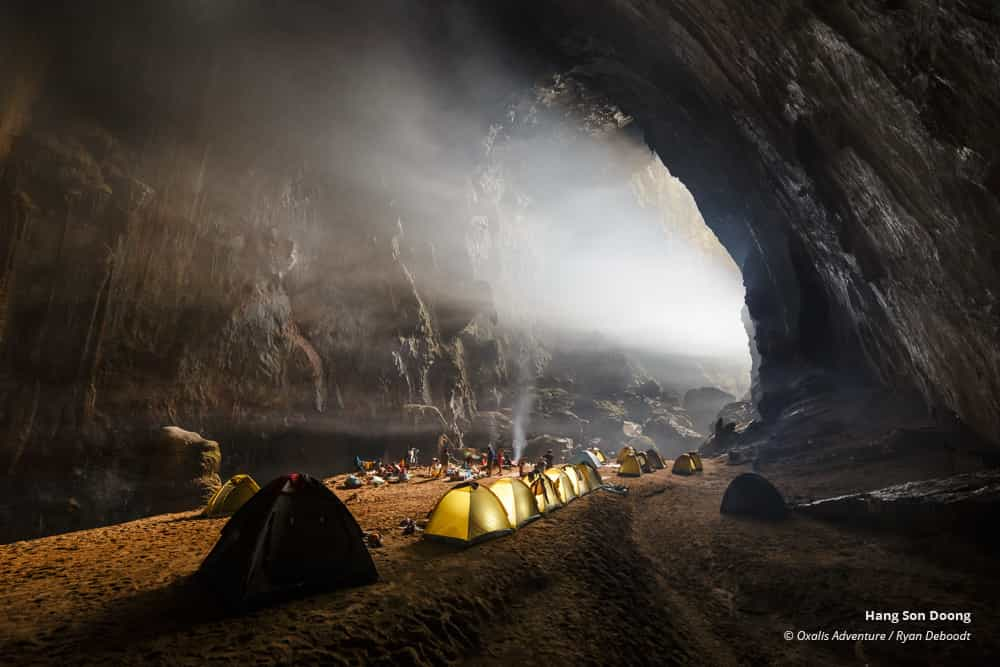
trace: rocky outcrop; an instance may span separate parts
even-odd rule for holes
[[[470,62],[457,85],[454,54],[480,54],[481,33],[451,19],[451,3],[422,6],[413,24],[399,30],[398,17],[412,15],[391,3],[327,13],[315,3],[245,3],[238,18],[190,12],[175,3],[138,2],[119,12],[100,12],[81,2],[15,15],[13,6],[0,8],[0,90],[0,442],[1,505],[29,497],[62,509],[71,497],[92,522],[111,519],[133,491],[117,472],[147,429],[165,423],[185,423],[203,432],[252,434],[223,438],[224,464],[300,449],[307,440],[325,451],[358,446],[360,432],[380,439],[399,425],[404,404],[433,406],[453,433],[466,431],[480,410],[511,407],[512,387],[546,375],[569,396],[549,395],[538,413],[546,429],[619,443],[626,418],[684,439],[682,411],[652,385],[643,363],[604,342],[544,352],[534,332],[511,331],[519,300],[501,288],[533,246],[522,216],[529,201],[497,146],[535,140],[546,124],[545,100],[520,80],[553,80],[551,116],[577,115],[582,134],[605,136],[631,126],[693,192],[706,221],[742,269],[755,350],[753,397],[761,426],[746,429],[744,445],[788,452],[824,445],[863,405],[827,421],[815,418],[830,394],[855,403],[886,389],[946,408],[986,439],[1000,440],[1000,322],[997,220],[1000,215],[1000,17],[989,3],[843,1],[748,3],[736,0],[627,2],[547,0],[529,3],[469,3],[469,16],[487,15],[491,43],[510,54],[521,77],[490,77]],[[401,75],[382,86],[352,43],[361,23],[404,52],[427,53],[427,65],[400,61]],[[451,110],[388,103],[383,88],[397,86],[406,100],[428,98],[413,80],[472,92],[456,109],[490,108],[463,124]],[[21,512],[30,527],[46,523],[28,502]]]
[[[673,458],[687,452],[697,450],[703,441],[705,437],[693,429],[689,420],[682,416],[672,415],[661,415],[648,420],[643,427],[644,434],[655,441],[658,450],[664,457]]]
[[[1000,471],[989,470],[980,472],[905,483],[871,491],[800,503],[794,506],[795,511],[815,518],[861,526],[888,528],[904,532],[939,535],[942,531],[963,533],[995,546],[1000,541],[988,527],[994,525],[1000,515]]]
[[[710,432],[716,421],[722,408],[735,400],[735,397],[715,387],[703,387],[688,391],[685,395],[683,401],[683,407],[691,417],[696,429],[705,432]]]
[[[138,453],[141,460],[147,464],[138,485],[143,514],[154,514],[175,512],[193,509],[202,506],[221,486],[220,472],[221,456],[220,443],[203,438],[199,433],[187,431],[175,426],[167,426],[156,431],[145,445],[140,448]]]

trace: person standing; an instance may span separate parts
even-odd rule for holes
[[[498,475],[503,476],[504,472],[503,468],[504,464],[504,449],[501,447],[497,449],[497,461]]]
[[[493,467],[496,460],[496,451],[494,448],[492,443],[490,443],[487,448],[486,454],[487,462],[487,475],[492,477],[493,473]]]

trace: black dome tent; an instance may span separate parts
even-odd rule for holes
[[[232,605],[238,607],[308,590],[321,590],[372,583],[378,579],[378,574],[363,539],[363,533],[353,516],[336,495],[320,481],[308,475],[295,473],[275,479],[257,493],[235,513],[223,529],[220,538],[199,569],[198,576]]]

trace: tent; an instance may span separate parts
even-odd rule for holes
[[[647,461],[652,469],[661,470],[665,468],[665,465],[659,453],[654,449],[650,449],[645,453]]]
[[[687,454],[681,454],[674,462],[672,472],[679,475],[693,475],[696,471],[695,465],[691,457]]]
[[[580,464],[580,463],[589,465],[595,468],[599,468],[602,464],[593,452],[586,450],[581,450],[569,459],[569,463],[576,464]]]
[[[239,474],[230,478],[210,499],[204,511],[204,516],[211,517],[217,517],[232,514],[238,510],[254,495],[260,490],[259,485],[249,475]]]
[[[275,479],[249,499],[224,526],[219,539],[200,567],[198,576],[215,589],[231,604],[239,608],[286,594],[367,584],[378,580],[377,570],[363,541],[363,534],[352,514],[333,492],[320,481],[304,474],[295,473]]]
[[[697,452],[691,451],[693,452],[688,452],[688,456],[692,459],[696,472],[703,472],[703,464],[700,456]]]
[[[490,489],[502,503],[506,511],[509,523],[513,528],[518,528],[531,521],[540,518],[540,513],[533,494],[528,486],[519,479],[511,478],[501,478],[491,485]]]
[[[647,473],[652,473],[653,469],[643,452],[636,452],[635,455],[639,463],[642,472]]]
[[[556,467],[561,468],[570,481],[575,496],[579,497],[585,494],[580,484],[580,479],[573,464],[563,464]]]
[[[607,463],[607,458],[603,451],[595,447],[590,450],[595,456],[602,466]]]
[[[579,475],[589,487],[590,491],[594,491],[603,486],[603,481],[595,469],[588,465],[584,464],[577,464],[576,468]]]
[[[580,473],[575,464],[565,464],[559,467],[561,467],[574,484],[575,490],[578,496],[583,496],[589,494],[591,490],[590,486]]]
[[[635,450],[630,446],[623,446],[619,451],[616,460],[618,464],[624,463],[625,458],[631,455],[635,455]]]
[[[719,512],[724,514],[741,515],[767,519],[780,519],[786,516],[787,511],[784,499],[778,490],[765,478],[755,473],[745,473],[738,476],[731,482],[724,495]]]
[[[637,477],[641,475],[642,471],[640,463],[636,456],[632,455],[625,458],[619,469],[619,475],[624,476]]]
[[[544,474],[549,478],[559,497],[563,505],[567,504],[578,497],[577,496],[573,484],[563,470],[556,467],[545,470]]]
[[[535,499],[538,510],[544,514],[562,507],[562,503],[559,496],[548,477],[540,474],[533,477],[529,477],[528,483]]]
[[[432,512],[424,533],[425,537],[436,540],[467,545],[472,544],[511,533],[512,529],[505,507],[498,497],[488,488],[472,481],[456,485],[440,499]]]

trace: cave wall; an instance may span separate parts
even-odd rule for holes
[[[77,3],[54,12],[13,2],[3,7],[0,110],[0,391],[3,467],[11,497],[89,498],[101,520],[113,520],[136,484],[127,453],[151,426],[179,422],[227,443],[245,439],[276,460],[296,441],[281,436],[300,428],[319,441],[395,425],[404,404],[436,405],[447,428],[458,430],[482,407],[498,408],[521,353],[543,357],[532,340],[520,340],[498,323],[489,285],[515,232],[516,210],[489,160],[490,117],[460,123],[466,109],[424,108],[406,66],[406,48],[420,48],[443,90],[461,89],[503,120],[514,96],[556,72],[592,94],[595,112],[615,106],[634,118],[646,141],[693,193],[706,220],[742,268],[758,358],[754,396],[765,418],[775,418],[803,376],[821,372],[921,393],[928,405],[945,405],[987,437],[1000,438],[1000,314],[997,307],[1000,196],[998,14],[989,2],[817,2],[657,1],[403,4],[386,1],[327,13],[309,3],[214,5],[192,1],[110,9],[106,2]],[[404,131],[424,115],[445,118],[445,140]],[[373,78],[371,55],[394,50],[388,75]],[[384,105],[380,90],[407,90],[412,104]],[[365,148],[375,138],[394,146],[392,162]],[[440,169],[431,156],[441,153],[460,169]],[[429,173],[435,177],[416,190],[401,185]],[[498,59],[507,73],[492,77]]]
[[[1000,438],[998,267],[998,170],[1000,166],[1000,10],[991,2],[884,2],[866,1],[749,3],[713,0],[588,3],[585,9],[568,2],[546,3],[531,39],[547,41],[594,90],[604,92],[641,123],[649,142],[693,192],[709,224],[742,263],[761,361],[758,400],[765,415],[778,413],[788,384],[811,369],[837,372],[903,390],[917,389],[929,405],[947,406],[989,439]]]

